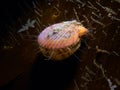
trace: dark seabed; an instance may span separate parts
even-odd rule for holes
[[[120,0],[15,0],[0,0],[0,22],[1,20],[0,27],[0,90],[120,90]],[[48,60],[41,54],[39,50],[39,46],[37,42],[37,37],[42,30],[46,27],[53,24],[69,20],[76,20],[82,23],[89,31],[89,35],[82,39],[81,43],[81,47],[73,55],[66,59],[62,61],[56,61]]]

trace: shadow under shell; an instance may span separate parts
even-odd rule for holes
[[[32,90],[64,90],[64,89],[71,81],[72,80],[73,80],[77,67],[78,61],[73,58],[73,56],[70,57],[65,60],[61,61],[45,60],[44,61],[45,57],[41,55],[36,59],[36,61],[33,66],[32,71]]]

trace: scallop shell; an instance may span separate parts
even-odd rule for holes
[[[67,21],[55,24],[52,25],[46,28],[39,34],[38,39],[38,44],[40,45],[40,49],[44,56],[53,60],[62,60],[69,57],[70,56],[80,47],[80,41],[82,40],[80,40],[82,36],[86,34],[89,31],[86,28],[81,25],[81,23],[80,23],[75,20],[71,21]]]

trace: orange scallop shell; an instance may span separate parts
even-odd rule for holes
[[[38,37],[38,42],[40,46],[50,49],[55,49],[64,48],[69,46],[75,43],[77,43],[75,42],[79,40],[77,39],[81,39],[78,37],[80,37],[87,33],[88,31],[87,29],[83,27],[80,23],[74,20],[72,21],[68,21],[55,24],[48,27],[43,30]]]
[[[84,27],[80,24],[80,23],[75,20],[71,21],[67,21],[55,24],[52,25],[46,28],[39,34],[38,39],[38,44],[40,45],[40,49],[44,56],[50,58],[54,60],[62,60],[68,57],[74,53],[80,46],[80,43],[79,43],[82,36],[86,34],[89,31]]]

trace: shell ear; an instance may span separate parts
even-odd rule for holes
[[[79,32],[79,37],[81,37],[87,34],[88,33],[88,29],[84,28],[86,27],[80,26],[79,30],[78,34]]]

